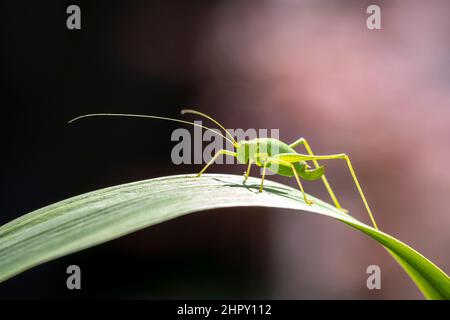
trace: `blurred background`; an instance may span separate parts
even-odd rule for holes
[[[68,120],[83,113],[104,112],[140,113],[179,117],[179,109],[190,106],[214,116],[229,128],[278,128],[283,141],[291,142],[302,136],[308,138],[314,151],[320,154],[349,153],[378,223],[383,230],[408,243],[450,273],[450,213],[446,202],[450,189],[450,41],[450,1],[316,1],[288,0],[230,1],[90,1],[2,2],[1,101],[2,121],[0,138],[2,147],[0,224],[53,202],[96,189],[137,180],[198,171],[202,166],[171,164],[171,135],[177,124],[139,119],[98,119],[67,125]],[[285,299],[418,299],[422,296],[404,272],[376,242],[338,222],[311,214],[256,208],[235,208],[183,217],[36,267],[0,285],[0,298],[262,298]],[[344,163],[328,162],[327,174],[343,206],[359,219],[369,221]],[[82,267],[82,291],[66,290],[66,267],[72,263]],[[382,31],[366,29],[366,9],[371,3],[381,6]],[[71,31],[66,28],[66,7],[71,4],[80,5],[82,30]],[[382,290],[366,289],[366,267],[373,264],[381,266]],[[319,181],[305,184],[308,192],[328,201],[328,195]],[[242,174],[245,168],[241,165],[216,165],[209,171]],[[270,176],[274,180],[295,186],[289,178]]]

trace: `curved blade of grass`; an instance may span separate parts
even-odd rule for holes
[[[210,174],[197,179],[192,179],[186,176],[171,176],[131,183],[99,190],[64,200],[25,215],[0,227],[0,282],[42,263],[119,237],[140,229],[190,213],[217,208],[244,206],[258,206],[301,210],[328,216],[339,220],[366,234],[386,247],[414,281],[427,299],[450,299],[450,281],[448,276],[434,264],[410,247],[389,235],[373,228],[337,210],[333,206],[312,197],[316,204],[310,207],[304,203],[298,190],[267,180],[264,193],[258,193],[260,179],[250,178],[244,186],[242,176]]]

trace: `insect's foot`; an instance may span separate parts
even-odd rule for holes
[[[342,208],[338,208],[338,210],[346,214],[350,213],[349,212],[347,209]]]
[[[305,203],[311,206],[314,205],[314,202],[308,199],[305,199]]]

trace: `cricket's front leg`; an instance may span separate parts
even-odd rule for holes
[[[249,176],[251,167],[253,163],[252,159],[251,161],[250,159],[249,162],[248,167],[246,172],[244,172],[244,182],[243,180],[244,184],[247,180]]]
[[[237,153],[223,149],[217,152],[206,165],[195,177],[197,178],[201,176],[204,172],[211,164],[215,162],[219,155],[223,154],[224,155],[228,155],[232,156],[237,157]]]
[[[263,186],[266,173],[266,171],[268,163],[267,159],[269,157],[267,153],[256,153],[255,156],[256,161],[258,165],[263,165],[263,170],[262,174],[260,187],[259,192],[262,192],[263,190]]]

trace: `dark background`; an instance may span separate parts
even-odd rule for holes
[[[210,11],[219,2],[207,1],[190,2],[184,1],[78,1],[82,14],[82,30],[71,31],[66,28],[66,9],[72,2],[57,1],[21,2],[2,2],[2,147],[1,224],[30,211],[65,198],[100,188],[141,179],[201,170],[199,166],[176,166],[171,163],[170,152],[175,143],[170,141],[171,131],[179,126],[159,121],[132,119],[100,119],[68,125],[67,121],[78,115],[91,112],[123,112],[162,115],[180,118],[179,109],[196,104],[196,87],[192,51],[196,44],[197,30]],[[225,210],[213,215],[195,215],[163,224],[76,254],[39,266],[0,285],[0,298],[126,297],[139,298],[227,298],[264,297],[268,295],[264,278],[264,246],[266,234],[264,210],[239,216],[241,210]],[[82,269],[83,287],[82,292],[71,292],[65,288],[66,269],[69,264],[78,264]],[[127,59],[135,60],[134,53],[144,49],[148,54],[144,62],[154,73],[149,74],[127,64]],[[132,20],[143,10],[149,14],[137,22]],[[237,227],[230,219],[240,219]],[[136,41],[132,37],[140,37],[143,42]]]
[[[445,1],[156,1],[2,1],[1,118],[2,159],[0,224],[51,203],[95,189],[148,178],[199,171],[201,166],[171,164],[171,134],[178,125],[161,121],[113,118],[91,119],[68,125],[66,121],[81,114],[99,112],[137,113],[179,117],[179,109],[189,106],[210,114],[230,128],[279,128],[283,140],[290,142],[302,136],[308,137],[317,153],[349,152],[381,228],[421,251],[445,270],[449,271],[450,217],[445,201],[450,185],[448,166],[450,126],[450,83],[449,4]],[[42,265],[0,284],[0,298],[365,298],[422,298],[418,290],[379,245],[337,222],[309,215],[300,215],[281,210],[247,208],[220,210],[183,217]],[[358,218],[368,221],[345,166],[331,163],[327,172],[343,204]],[[374,3],[381,5],[383,30],[369,32],[365,25],[367,5]],[[383,274],[382,291],[370,291],[365,287],[367,265],[380,264]],[[66,290],[66,267],[72,263],[82,267],[82,291]],[[72,3],[81,6],[82,30],[73,31],[66,29],[66,7]],[[306,184],[308,192],[327,200],[327,195],[319,183]],[[216,166],[210,172],[242,173],[244,166]],[[292,185],[291,180],[269,177]]]

